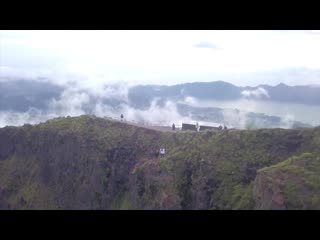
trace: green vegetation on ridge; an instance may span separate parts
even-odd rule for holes
[[[282,208],[297,209],[302,208],[306,209],[319,207],[319,168],[320,129],[298,129],[294,130],[276,129],[208,131],[200,132],[162,132],[134,126],[120,122],[115,122],[92,116],[85,115],[78,117],[57,118],[38,125],[15,128],[8,127],[0,129],[0,208],[5,209],[166,209],[252,209],[267,205],[255,196],[265,196],[262,187],[269,179],[269,174],[275,182],[282,181],[282,172],[286,171],[285,176],[289,182],[280,187],[285,194],[283,204],[281,195],[278,201]],[[165,158],[159,158],[154,154],[161,147],[167,148]],[[299,176],[293,181],[290,176]]]

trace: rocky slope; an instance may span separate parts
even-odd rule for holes
[[[310,153],[304,153],[304,154],[290,158],[275,165],[258,170],[258,173],[255,182],[253,191],[256,202],[256,209],[320,209],[320,177],[319,173],[320,169],[320,157]]]
[[[0,129],[0,209],[7,209],[320,209],[319,198],[320,128],[287,130],[283,129],[238,130],[192,132],[164,132],[147,129],[119,122],[114,122],[92,116],[83,116],[72,118],[58,118],[35,126],[27,125],[20,127],[6,127]],[[166,157],[158,158],[155,153],[160,147],[166,147]]]

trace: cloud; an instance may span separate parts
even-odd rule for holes
[[[57,96],[47,98],[43,95],[40,99],[47,103],[41,108],[37,109],[30,107],[26,112],[2,111],[0,109],[0,128],[8,125],[15,126],[19,126],[26,123],[35,124],[57,117],[70,116],[79,116],[85,114],[94,114],[102,117],[108,115],[116,116],[114,115],[119,113],[110,105],[119,103],[116,101],[127,103],[128,101],[128,90],[129,86],[124,83],[104,85],[99,86],[94,84],[90,86],[77,81],[66,83],[63,87],[61,93]],[[36,89],[40,92],[35,93],[41,96],[41,89]],[[19,85],[12,85],[17,87],[13,89],[19,89]],[[35,84],[34,79],[29,82]]]
[[[309,87],[314,88],[320,88],[320,84],[313,84],[309,85]]]
[[[285,116],[281,118],[281,124],[280,124],[282,128],[288,128],[288,129],[293,127],[293,124],[295,120],[295,118],[293,114],[286,114]]]
[[[173,122],[174,124],[182,126],[180,125],[184,122],[192,121],[189,117],[185,117],[180,115],[177,110],[177,107],[175,103],[171,101],[166,101],[164,105],[162,106],[157,105],[157,99],[153,100],[149,109],[145,110],[138,110],[133,108],[128,105],[123,105],[119,113],[123,113],[125,118],[128,120],[135,120],[133,121],[146,124],[150,124],[166,126],[171,126]]]
[[[176,103],[171,101],[159,102],[159,99],[155,98],[148,109],[144,110],[136,109],[130,106],[127,98],[128,86],[124,84],[106,86],[99,91],[97,88],[86,89],[75,84],[67,86],[58,99],[51,99],[48,104],[46,109],[41,110],[32,108],[24,112],[0,111],[0,127],[9,126],[20,126],[27,123],[32,124],[37,124],[56,117],[79,116],[85,114],[93,114],[100,117],[106,117],[119,118],[120,114],[124,114],[125,120],[137,122],[143,124],[154,125],[171,126],[173,122],[178,126],[182,124],[182,122],[188,122],[193,121],[188,117],[181,116],[178,112]],[[105,102],[106,99],[114,99],[121,100],[121,102],[114,105]]]
[[[281,117],[279,122],[275,121],[276,122],[271,122],[269,118],[269,120],[265,118],[252,115],[252,112],[235,110],[236,109],[223,109],[222,112],[224,119],[223,124],[225,124],[230,127],[228,128],[247,129],[272,128],[283,128],[288,129],[292,128],[295,120],[294,116],[291,114],[287,114],[283,117]]]
[[[3,79],[11,79],[22,78],[31,79],[35,79],[41,76],[41,75],[43,76],[47,74],[47,72],[43,71],[41,72],[33,70],[30,71],[30,68],[29,70],[25,70],[17,68],[5,66],[0,66],[0,82],[2,78]]]
[[[127,83],[119,82],[120,83],[105,86],[101,89],[103,90],[99,92],[99,96],[102,97],[115,99],[120,100],[127,102],[129,101],[128,98],[128,93],[129,87]]]
[[[186,96],[182,102],[183,103],[185,104],[194,106],[199,105],[198,100],[195,98],[190,96]]]
[[[260,87],[254,90],[245,90],[241,92],[241,95],[245,97],[249,97],[249,98],[251,97],[260,98],[264,96],[265,97],[270,98],[269,94],[268,94],[267,90],[263,89],[265,88]]]
[[[57,85],[64,86],[70,84],[70,82],[74,82],[75,78],[77,82],[81,82],[81,76],[76,76],[66,73],[60,72],[54,69],[46,68],[36,68],[28,67],[26,66],[25,68],[21,67],[1,66],[0,64],[0,82],[9,81],[23,80],[34,81],[39,81],[50,82]]]
[[[0,128],[8,125],[13,126],[20,126],[26,123],[35,124],[57,117],[78,116],[84,114],[93,114],[99,117],[110,117],[119,119],[120,114],[124,114],[126,121],[133,121],[141,124],[152,125],[171,126],[174,122],[178,127],[185,123],[194,123],[197,119],[200,124],[216,126],[224,124],[229,127],[240,128],[245,128],[251,123],[255,126],[267,126],[262,119],[252,119],[252,116],[249,116],[246,111],[241,111],[234,109],[224,109],[222,112],[224,119],[222,122],[216,122],[214,117],[206,120],[199,118],[199,115],[186,112],[180,114],[178,110],[177,103],[186,103],[184,104],[199,106],[200,102],[195,98],[186,96],[183,100],[177,102],[169,101],[162,101],[164,99],[154,98],[149,108],[144,110],[134,108],[130,106],[130,102],[126,102],[126,92],[128,87],[124,84],[116,86],[105,86],[106,91],[99,92],[94,89],[87,90],[76,85],[71,85],[67,86],[58,99],[51,99],[47,107],[42,110],[31,108],[24,112],[0,111]],[[282,122],[283,128],[291,128],[293,117],[288,115]],[[114,105],[105,101],[107,97],[112,97],[124,100]],[[266,94],[262,89],[256,89],[247,94],[249,96],[259,96],[259,94]],[[247,107],[251,100],[244,99]],[[110,93],[111,95],[104,96],[102,93]],[[111,91],[118,88],[119,92],[115,91]]]
[[[308,33],[315,34],[320,34],[320,30],[304,30]]]
[[[217,49],[221,49],[220,48],[216,46],[216,45],[209,42],[200,42],[198,43],[193,45],[194,47],[201,48]]]
[[[188,82],[197,80],[201,81],[228,80],[243,73],[270,71],[277,69],[301,67],[320,69],[318,58],[320,54],[318,29],[314,34],[303,31],[168,31],[0,31],[1,44],[0,67],[8,68],[0,70],[0,76],[2,71],[12,75],[27,76],[32,77],[36,76],[53,78],[58,81],[68,74],[84,75],[88,81],[101,82],[122,81],[139,82],[145,84],[168,84]],[[198,48],[217,49],[223,49],[223,51],[215,51],[215,55],[210,51],[199,51]],[[241,86],[246,78],[241,76],[234,82]],[[301,81],[316,82],[315,78],[304,77]],[[256,78],[252,77],[254,86],[258,84]],[[280,81],[276,76],[269,80]]]
[[[0,111],[0,127],[11,126],[21,126],[25,124],[36,124],[47,121],[47,120],[58,117],[63,116],[65,116],[63,114],[55,112],[45,112],[38,109],[33,108],[29,108],[29,110],[25,112]]]
[[[236,128],[243,129],[246,127],[247,121],[247,116],[245,111],[239,111],[232,109],[223,109],[222,112],[224,120],[224,124],[232,128]]]
[[[73,90],[69,89],[67,89],[67,90],[63,92],[60,99],[59,100],[53,99],[49,105],[49,111],[52,112],[58,113],[59,115],[63,115],[78,116],[86,113],[83,109],[84,105],[89,103],[90,101],[90,97],[88,93],[82,92],[77,92]]]

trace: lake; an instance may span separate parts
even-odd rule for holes
[[[197,107],[213,107],[237,109],[244,111],[263,113],[267,115],[280,117],[284,119],[300,121],[301,122],[308,123],[315,126],[320,125],[320,105],[310,105],[291,103],[285,103],[268,101],[258,101],[243,99],[239,100],[231,101],[219,101],[209,100],[211,101],[195,100],[187,104]]]

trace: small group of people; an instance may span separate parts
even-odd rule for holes
[[[224,130],[222,129],[227,130],[227,128],[224,124],[224,126],[220,125],[219,128],[219,130]]]
[[[159,157],[159,155],[161,159],[162,158],[165,156],[165,148],[161,148],[155,152],[156,157]]]

